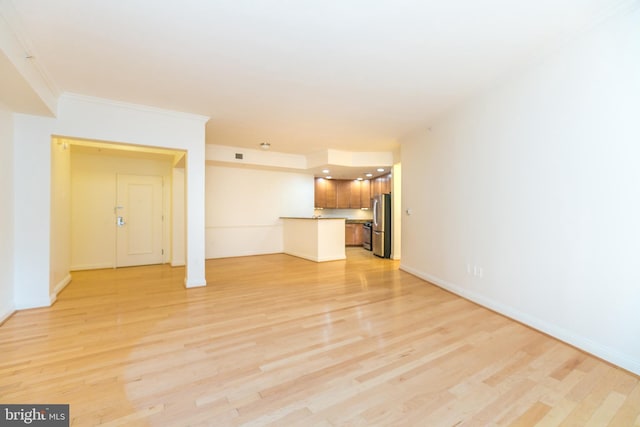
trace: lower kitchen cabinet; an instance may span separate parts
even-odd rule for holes
[[[362,246],[363,242],[363,229],[362,224],[356,223],[346,223],[345,226],[345,246]]]

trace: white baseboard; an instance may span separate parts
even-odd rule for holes
[[[554,324],[550,323],[484,296],[468,290],[458,285],[451,283],[432,275],[401,264],[400,269],[473,302],[492,310],[551,336],[622,368],[640,376],[640,361],[628,355]]]
[[[7,319],[13,315],[16,311],[15,307],[13,307],[13,305],[8,306],[8,307],[3,309],[0,313],[0,325],[2,325]]]
[[[114,268],[114,265],[111,263],[103,263],[101,264],[95,264],[75,265],[70,267],[70,271],[77,271],[88,270],[103,269]]]
[[[346,260],[346,256],[336,255],[337,256],[320,257],[316,259],[316,262],[326,262],[333,261]]]
[[[61,281],[57,283],[53,290],[53,291],[50,295],[50,301],[52,305],[56,300],[58,294],[70,283],[72,278],[71,274],[67,274]]]
[[[346,260],[346,254],[338,254],[321,257],[316,256],[313,254],[304,253],[295,251],[284,251],[285,254],[312,261],[317,262],[322,262],[342,260]]]
[[[185,288],[189,289],[192,288],[204,287],[207,286],[206,280],[205,282],[189,282],[187,278],[185,278],[184,282]]]

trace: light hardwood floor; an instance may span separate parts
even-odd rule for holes
[[[640,378],[451,294],[399,270],[397,262],[378,259],[358,248],[349,248],[347,260],[319,264],[281,254],[207,261],[208,288],[183,289],[184,269],[155,266],[73,273],[73,280],[53,307],[18,312],[0,327],[0,403],[70,403],[73,426],[109,425],[172,426],[202,425],[353,426],[640,426]]]

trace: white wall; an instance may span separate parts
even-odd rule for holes
[[[640,252],[640,130],[639,119],[640,97],[640,10],[618,17],[571,44],[530,71],[480,97],[433,126],[433,130],[406,139],[402,145],[403,209],[413,209],[413,216],[403,215],[402,257],[401,268],[573,344],[640,375],[640,270],[637,263]],[[473,265],[482,268],[482,277],[473,275]]]
[[[14,269],[13,265],[14,259],[14,224],[13,155],[13,120],[12,113],[5,109],[0,103],[0,147],[3,154],[0,158],[0,280],[0,323],[14,311]]]
[[[70,169],[70,147],[63,139],[53,138],[51,145],[51,226],[50,255],[50,268],[49,291],[51,302],[55,301],[59,292],[71,281],[70,268],[71,262],[70,258],[71,252],[70,244],[71,226],[71,192]]]
[[[391,258],[395,260],[401,259],[402,225],[402,170],[400,162],[394,164],[391,180],[392,189],[391,193],[392,201],[392,241]]]
[[[17,309],[47,306],[51,303],[50,295],[51,209],[51,138],[54,133],[55,119],[45,118],[14,113],[14,269],[15,278],[14,287],[14,302]]]
[[[206,286],[204,263],[205,253],[204,229],[205,223],[205,129],[206,117],[123,103],[107,100],[67,94],[60,99],[58,106],[59,115],[56,124],[56,134],[88,139],[186,150],[185,180],[186,184],[186,251],[187,255],[185,287]]]
[[[259,167],[276,168],[280,169],[285,168],[295,172],[300,171],[302,174],[307,167],[306,157],[301,155],[254,149],[249,149],[245,147],[238,147],[207,144],[206,149],[206,160],[210,162],[216,162],[231,163],[255,168]],[[242,154],[243,159],[237,159],[235,154]]]
[[[184,266],[186,257],[185,248],[185,199],[184,195],[185,177],[185,168],[174,167],[172,170],[172,179],[171,216],[172,222],[171,245],[171,266]]]
[[[228,257],[283,252],[281,216],[312,216],[314,203],[313,192],[314,183],[313,176],[308,174],[207,165],[206,170],[206,258]]]
[[[152,146],[183,150],[187,153],[186,172],[187,228],[186,232],[187,254],[185,287],[206,286],[204,263],[205,254],[204,235],[204,172],[205,154],[204,131],[205,117],[79,96],[65,95],[59,99],[57,119],[18,114],[14,114],[14,192],[15,196],[14,215],[15,268],[14,299],[16,308],[27,308],[49,305],[51,234],[51,136],[58,136]]]
[[[77,152],[74,146],[72,150],[70,171],[71,179],[71,270],[110,268],[116,265],[115,253],[116,235],[114,208],[116,201],[117,174],[130,174],[162,176],[165,182],[163,197],[165,202],[164,210],[166,218],[164,234],[165,261],[168,261],[170,244],[170,228],[171,168],[171,160],[160,160],[124,157],[124,155],[117,156]]]

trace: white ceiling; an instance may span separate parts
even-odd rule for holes
[[[438,114],[534,61],[569,38],[600,21],[628,0],[372,0],[44,0],[13,0],[38,63],[46,69],[60,90],[210,116],[206,132],[208,143],[253,148],[268,140],[274,151],[305,154],[330,148],[357,151],[385,151],[394,149],[400,136],[428,126]]]

